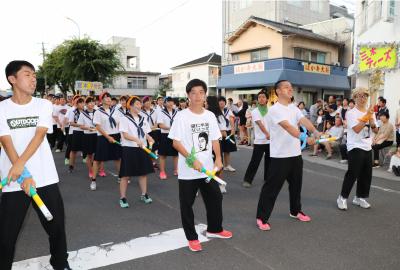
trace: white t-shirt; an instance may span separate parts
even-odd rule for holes
[[[212,147],[212,141],[219,140],[221,137],[221,133],[219,129],[216,117],[212,112],[206,110],[201,114],[196,114],[188,109],[184,109],[177,115],[169,133],[169,138],[175,140],[180,141],[185,149],[190,153],[193,147],[194,147],[196,153],[196,157],[207,170],[213,170]],[[187,166],[185,157],[179,154],[178,165],[178,179],[187,180],[192,180],[202,178],[207,178],[206,174],[197,171]]]
[[[95,128],[95,126],[93,122],[93,118],[95,111],[94,109],[92,112],[85,110],[81,112],[79,116],[78,121],[77,123],[86,127],[93,128]],[[84,133],[85,134],[94,134],[98,132],[96,131],[86,130],[85,128]]]
[[[77,108],[71,108],[68,112],[68,119],[69,123],[78,123],[78,120],[81,113]],[[73,134],[73,131],[81,131],[83,130],[79,127],[77,127],[70,125],[69,134]]]
[[[300,119],[304,117],[302,113],[294,104],[290,104],[286,106],[278,102],[276,102],[269,110],[267,116],[267,129],[270,134],[270,157],[276,158],[280,158],[293,157],[301,155],[300,139],[294,137],[288,133],[285,129],[281,127],[279,123],[286,120],[293,126],[297,127]]]
[[[145,117],[146,120],[150,127],[153,127],[157,122],[157,111],[152,109],[151,109],[148,111],[147,111],[143,109],[142,110],[140,113],[141,116]]]
[[[145,146],[146,144],[146,134],[148,134],[151,130],[151,129],[148,123],[144,117],[140,115],[138,117],[130,115],[124,115],[120,120],[119,127],[119,131],[128,133],[130,135],[140,139]],[[133,147],[138,147],[137,143],[133,141],[125,139],[123,135],[121,134],[121,142],[122,146]],[[138,127],[142,128],[143,133],[139,134],[141,132],[138,132]]]
[[[116,111],[114,107],[113,108],[104,110],[105,109],[101,107],[95,111],[93,119],[93,123],[96,125],[100,125],[100,126],[104,131],[105,132],[110,135],[119,133],[118,126],[117,127],[119,120],[119,113],[117,112]],[[110,116],[114,119],[112,126],[111,127]],[[100,132],[97,133],[98,136],[102,136]]]
[[[366,114],[366,112],[361,112],[355,107],[346,113],[347,127],[348,127],[347,134],[347,150],[350,151],[355,148],[358,148],[363,150],[368,151],[372,149],[371,144],[372,146],[372,131],[369,124],[365,125],[363,129],[358,133],[353,130],[353,127],[360,123],[359,118]],[[373,116],[375,125],[376,123],[376,119],[374,114]]]
[[[171,126],[171,122],[174,122],[175,120],[176,115],[178,114],[178,110],[175,110],[175,109],[170,112],[166,109],[159,111],[157,115],[157,124],[164,124],[165,126],[170,128]],[[169,134],[170,130],[162,129],[161,127],[161,133]]]
[[[333,126],[326,132],[333,137],[336,137],[338,139],[342,138],[344,133],[344,129],[343,126],[339,126],[338,128],[335,124],[335,126]]]
[[[56,110],[53,111],[53,116],[58,118],[59,123],[63,123],[65,116],[67,112],[70,107],[67,105],[58,105],[56,109]],[[57,128],[61,128],[61,127],[57,122]]]
[[[53,104],[52,116],[56,116],[57,110],[58,112],[59,108],[60,105]],[[52,120],[53,125],[56,125],[57,123],[53,117]],[[54,129],[53,132],[55,132]]]
[[[0,136],[10,135],[12,139],[15,150],[19,156],[24,152],[34,136],[36,132],[36,127],[43,127],[48,128],[47,133],[53,133],[52,114],[53,107],[51,103],[47,100],[33,97],[29,103],[24,105],[19,105],[8,99],[0,103]],[[52,154],[46,136],[43,141],[35,152],[25,165],[35,181],[38,188],[54,184],[59,182],[59,180]],[[6,178],[11,168],[11,163],[3,148],[0,155],[0,167],[1,179]],[[2,187],[3,192],[21,191],[20,185],[16,182],[12,182],[9,186]]]
[[[222,112],[223,115],[221,115],[218,117],[219,123],[218,121],[218,125],[221,131],[229,131],[231,130],[231,126],[230,121],[231,117],[235,117],[234,116],[231,110],[227,108],[224,108],[224,110]]]
[[[252,118],[254,130],[255,137],[254,142],[254,144],[269,144],[270,142],[266,137],[266,136],[262,131],[258,124],[257,125],[256,121],[261,121],[265,128],[267,128],[267,117],[268,113],[264,115],[264,117],[263,118],[258,108],[255,108],[255,109],[251,111]]]

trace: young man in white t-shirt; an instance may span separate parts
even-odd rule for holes
[[[267,116],[267,129],[270,134],[270,164],[267,175],[267,178],[262,188],[260,195],[257,212],[257,225],[260,230],[270,230],[269,220],[277,197],[285,181],[288,180],[290,201],[290,217],[297,219],[304,222],[308,222],[312,219],[302,212],[301,199],[303,160],[302,161],[300,142],[301,134],[299,130],[299,125],[303,126],[313,133],[314,138],[307,138],[307,142],[310,146],[315,143],[315,138],[321,136],[313,125],[291,101],[293,94],[293,89],[291,83],[286,80],[280,80],[275,85],[275,90],[279,100],[269,109]]]
[[[219,141],[221,135],[215,115],[211,112],[204,109],[204,103],[206,99],[207,86],[204,82],[198,79],[193,79],[186,85],[186,92],[190,101],[189,108],[181,111],[174,122],[169,133],[169,138],[173,140],[173,146],[179,152],[178,171],[180,208],[183,227],[186,237],[189,242],[189,249],[193,251],[201,251],[202,248],[197,235],[194,224],[194,215],[192,207],[194,203],[198,189],[200,189],[206,208],[207,214],[207,222],[208,226],[206,234],[207,237],[224,238],[232,238],[232,233],[222,228],[222,195],[217,182],[212,180],[208,183],[206,182],[207,176],[201,172],[202,167],[212,171],[215,168],[222,169],[222,164]],[[215,163],[213,162],[212,151],[215,153]],[[192,168],[187,165],[191,164]],[[191,154],[195,152],[195,156]]]
[[[257,94],[258,103],[257,107],[251,112],[255,138],[252,156],[244,177],[244,180],[242,184],[243,187],[250,188],[253,180],[257,172],[258,168],[263,156],[264,156],[264,180],[265,182],[269,166],[270,158],[270,143],[269,139],[270,135],[267,129],[267,110],[268,95],[265,88]]]
[[[347,129],[348,168],[343,181],[341,193],[337,200],[337,207],[342,210],[347,210],[347,199],[356,180],[357,182],[357,186],[356,195],[353,200],[353,204],[357,205],[364,209],[370,208],[370,204],[365,199],[369,197],[372,175],[372,132],[377,133],[378,131],[374,112],[372,104],[367,110],[367,105],[369,93],[367,89],[363,87],[358,87],[352,92],[352,97],[355,101],[355,107],[346,113]]]
[[[58,186],[59,180],[51,150],[46,137],[46,133],[51,132],[53,124],[52,120],[52,103],[46,100],[32,97],[36,87],[36,74],[33,65],[25,61],[11,61],[6,68],[6,76],[13,89],[13,97],[0,103],[0,141],[3,147],[0,156],[0,165],[1,179],[7,178],[10,184],[3,187],[0,205],[0,270],[11,270],[14,257],[15,245],[26,215],[32,200],[28,195],[31,187],[36,188],[38,194],[53,216],[53,220],[48,222],[35,204],[32,205],[39,217],[41,223],[48,235],[51,249],[50,263],[55,270],[62,270],[70,269],[67,261],[68,255],[67,250],[64,217],[64,210],[63,201]],[[26,166],[33,178],[26,178],[21,185],[16,182]]]

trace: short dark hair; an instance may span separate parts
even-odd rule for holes
[[[122,101],[122,100],[127,101],[128,99],[128,97],[124,95],[122,96],[121,96],[119,100]]]
[[[265,95],[267,99],[269,99],[269,95],[268,95],[266,90],[265,89],[265,88],[261,89],[257,94],[257,98],[261,95]]]
[[[387,100],[385,98],[381,98],[381,102],[385,104],[386,104]]]
[[[188,100],[184,98],[180,98],[182,99],[179,99],[179,103],[184,103],[182,102],[186,103],[187,101]]]
[[[29,62],[24,60],[15,60],[8,63],[5,69],[6,78],[10,85],[12,86],[11,82],[8,79],[9,76],[16,76],[17,72],[23,67],[25,66],[35,71],[35,69],[33,65]]]
[[[119,100],[115,97],[112,97],[111,100],[113,101],[117,101]]]
[[[201,86],[207,94],[207,86],[205,82],[199,79],[192,79],[191,82],[190,80],[186,86],[186,93],[189,94],[191,92],[192,88],[196,87],[197,86]]]
[[[226,105],[227,101],[225,97],[224,96],[220,96],[218,99],[218,102],[223,101],[224,101]]]
[[[385,116],[388,120],[390,117],[389,112],[385,111],[379,113],[379,117],[381,116]]]
[[[282,82],[290,82],[288,80],[284,79],[280,80],[279,80],[274,84],[274,88],[276,92],[276,89],[280,88],[280,86]]]
[[[354,99],[350,99],[348,103],[352,103],[355,104],[355,103]]]
[[[76,100],[76,104],[80,103],[84,103],[84,99],[81,97],[80,97]]]
[[[85,101],[86,105],[87,104],[91,102],[94,102],[94,98],[90,96],[88,96]]]

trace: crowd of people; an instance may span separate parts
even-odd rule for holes
[[[379,150],[394,143],[394,130],[389,121],[389,113],[384,99],[380,97],[379,108],[367,107],[369,91],[361,87],[354,89],[351,100],[330,98],[326,104],[320,99],[307,111],[304,102],[295,103],[293,99],[293,88],[289,80],[279,80],[274,87],[277,98],[272,106],[268,106],[269,96],[266,88],[257,93],[257,101],[252,102],[250,108],[247,102],[239,100],[235,105],[230,98],[207,96],[207,84],[199,79],[190,80],[186,87],[187,98],[176,101],[169,97],[158,97],[153,101],[151,97],[123,96],[118,99],[105,92],[97,97],[76,95],[67,100],[62,96],[47,95],[45,99],[32,97],[36,87],[36,77],[33,65],[25,61],[11,61],[6,68],[6,77],[13,89],[12,97],[0,103],[0,140],[2,147],[0,158],[0,170],[2,178],[6,177],[8,183],[3,187],[0,208],[0,269],[11,269],[16,242],[31,200],[29,196],[33,187],[53,214],[53,221],[47,222],[34,205],[42,225],[49,236],[51,257],[50,262],[54,269],[69,269],[65,229],[63,200],[58,186],[59,180],[52,151],[60,153],[65,148],[65,163],[70,174],[75,173],[80,154],[87,167],[89,190],[94,191],[99,188],[96,179],[106,175],[103,164],[112,160],[118,173],[120,208],[128,208],[127,188],[132,177],[137,177],[140,191],[140,199],[145,205],[152,202],[147,186],[147,176],[157,170],[160,180],[166,180],[170,174],[167,170],[168,157],[172,157],[172,174],[178,181],[180,211],[183,228],[190,251],[201,251],[202,247],[195,229],[193,205],[199,191],[203,199],[207,214],[207,237],[227,239],[234,235],[223,227],[222,195],[226,192],[226,187],[213,180],[224,171],[235,172],[231,161],[238,144],[253,145],[252,155],[243,179],[243,187],[250,188],[264,156],[264,180],[259,196],[255,222],[258,229],[265,231],[271,230],[270,219],[278,195],[285,181],[288,181],[290,202],[289,216],[301,222],[310,222],[312,218],[303,211],[301,201],[303,163],[302,156],[302,142],[306,142],[313,151],[312,155],[318,155],[320,148],[325,148],[328,158],[332,157],[335,147],[341,149],[342,160],[348,160],[348,167],[337,201],[337,208],[347,210],[347,201],[353,185],[357,180],[356,195],[351,203],[365,209],[372,207],[368,201],[372,175],[372,166],[379,166]],[[391,160],[391,169],[396,174],[400,174],[400,149]],[[25,171],[31,176],[16,182]],[[320,139],[330,137],[336,140],[318,143]]]

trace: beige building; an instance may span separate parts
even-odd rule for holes
[[[226,40],[230,52],[231,64],[222,66],[222,75],[218,87],[222,89],[226,96],[239,97],[246,97],[250,99],[249,95],[254,94],[261,88],[265,86],[271,87],[277,81],[281,79],[288,79],[295,87],[295,97],[297,101],[304,101],[308,106],[318,98],[323,98],[328,95],[344,96],[344,91],[349,90],[349,83],[347,77],[347,68],[339,65],[339,53],[344,45],[340,42],[315,33],[310,30],[276,22],[252,16],[234,31]]]

